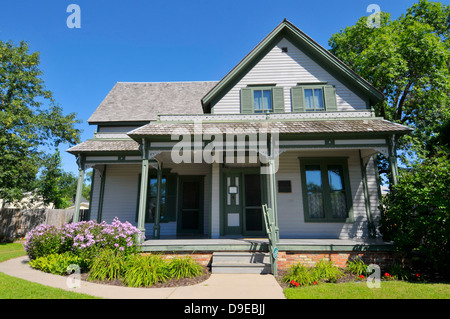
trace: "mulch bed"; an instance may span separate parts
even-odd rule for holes
[[[164,283],[158,283],[153,285],[149,287],[143,287],[146,288],[161,288],[176,287],[194,285],[198,284],[206,280],[210,277],[211,273],[208,267],[203,267],[203,271],[202,275],[192,278],[184,278],[176,279],[176,278],[168,280]],[[108,285],[127,287],[118,279],[112,280],[106,280],[102,281],[98,280],[87,280],[88,273],[81,273],[81,280],[94,283]]]

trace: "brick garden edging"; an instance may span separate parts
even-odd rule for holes
[[[299,262],[306,266],[311,267],[313,266],[322,259],[329,261],[330,260],[334,262],[337,267],[344,268],[348,260],[354,258],[358,257],[367,264],[378,264],[382,269],[392,264],[393,260],[393,253],[389,251],[377,252],[323,252],[325,251],[316,252],[280,251],[277,260],[278,270],[286,270],[291,266]]]

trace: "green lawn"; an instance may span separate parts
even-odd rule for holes
[[[0,299],[96,299],[96,298],[88,295],[71,292],[38,284],[0,273]],[[10,243],[6,244],[0,243],[0,262],[13,258],[26,255],[26,254],[21,243]]]
[[[26,255],[26,253],[23,247],[23,243],[0,243],[0,262],[5,261],[9,259],[18,257]]]
[[[287,288],[283,291],[288,299],[450,299],[450,284],[420,283],[413,283],[402,281],[383,281],[380,288],[368,288],[365,282],[352,282],[336,284],[328,283],[311,286],[294,288]]]

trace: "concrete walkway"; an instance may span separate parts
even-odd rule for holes
[[[38,270],[31,268],[28,264],[28,256],[13,259],[0,263],[0,272],[19,278],[44,285],[62,289],[69,291],[86,294],[103,298],[120,299],[285,299],[282,289],[272,275],[244,274],[213,274],[205,281],[197,285],[169,288],[132,288],[98,284],[82,281],[80,286],[75,288],[69,288],[75,282],[71,278],[44,273]]]

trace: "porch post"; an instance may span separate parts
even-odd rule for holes
[[[361,154],[361,150],[359,150],[360,163],[361,169],[363,187],[365,206],[367,219],[368,227],[369,237],[375,237],[375,231],[372,218],[372,214],[370,202],[370,198],[368,189],[367,174],[367,164],[365,164]]]
[[[143,140],[141,145],[142,149],[142,164],[141,181],[139,199],[138,223],[138,229],[145,235],[145,220],[146,204],[147,198],[148,178],[149,168],[148,151],[145,140]]]
[[[162,163],[158,162],[157,171],[157,191],[156,208],[154,224],[153,230],[153,234],[152,238],[155,239],[159,239],[160,237],[160,219],[161,199],[161,195],[162,175]]]
[[[277,204],[277,196],[276,173],[276,166],[275,161],[278,154],[275,154],[275,144],[274,137],[271,133],[270,138],[270,155],[268,165],[269,163],[269,195],[273,216],[273,220],[275,224],[276,230],[277,228],[276,235],[276,241],[279,241],[278,221]]]
[[[75,200],[75,204],[73,216],[73,222],[75,223],[79,222],[80,205],[81,201],[82,191],[84,182],[85,166],[85,160],[84,156],[78,154],[77,161],[79,172],[78,182],[77,187]]]

